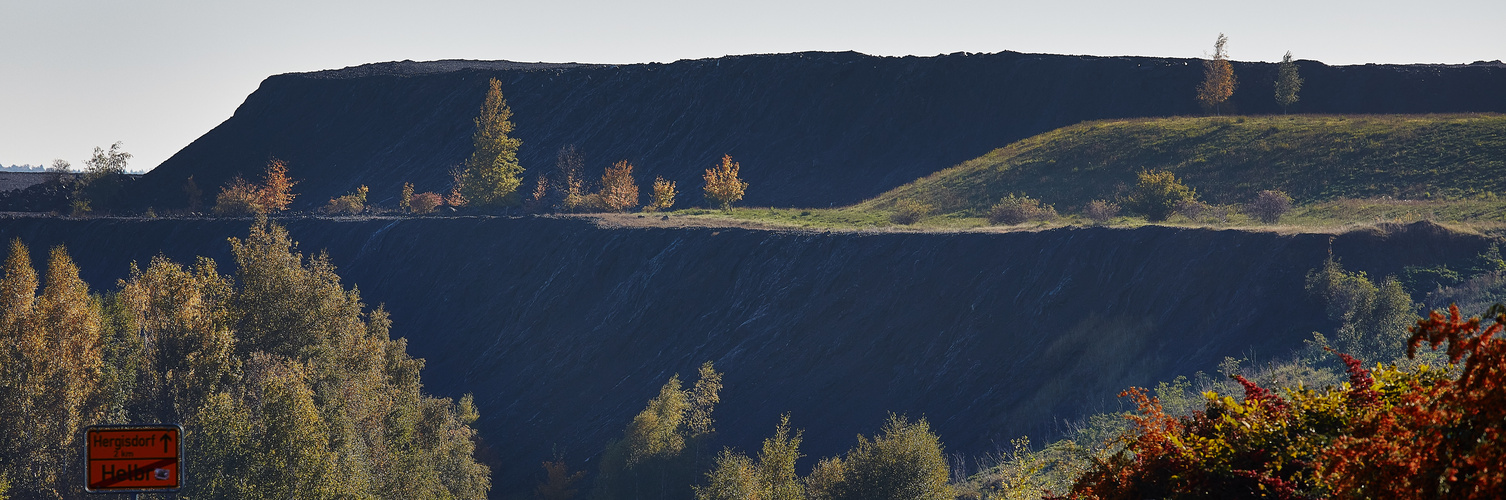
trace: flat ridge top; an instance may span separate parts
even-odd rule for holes
[[[652,62],[619,64],[591,63],[518,62],[503,60],[444,59],[429,61],[408,60],[370,63],[342,68],[305,72],[294,72],[286,74],[319,79],[343,79],[376,76],[411,76],[446,73],[470,70],[543,71],[569,69],[656,65]],[[1123,59],[1173,61],[1194,60],[1186,58],[1123,55],[1109,56],[1033,53],[1021,53],[1010,51],[991,53],[961,52],[931,56],[878,56],[849,51],[832,52],[824,51],[807,51],[805,52],[729,55],[720,57],[678,60],[669,64],[739,59],[744,58],[789,57],[793,58],[842,56],[881,59],[932,59],[946,57],[1003,55],[1095,59]],[[1374,66],[1414,69],[1485,67],[1506,69],[1506,62],[1495,60],[1491,61],[1477,61],[1466,64],[1440,63],[1387,64],[1372,63],[1330,66],[1336,68]],[[1234,61],[1238,63],[1263,64],[1258,61]]]
[[[511,70],[534,71],[612,66],[603,64],[557,63],[536,62],[532,63],[497,60],[490,61],[482,60],[447,59],[434,61],[414,61],[410,60],[387,62],[371,63],[337,69],[287,74],[319,79],[342,79],[378,76],[408,76],[445,73],[469,70]]]

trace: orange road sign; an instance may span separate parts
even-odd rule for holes
[[[93,493],[168,492],[179,490],[183,485],[182,470],[183,447],[181,426],[174,424],[151,424],[147,425],[101,425],[87,427],[85,434],[85,491]]]

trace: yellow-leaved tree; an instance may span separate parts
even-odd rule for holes
[[[406,340],[389,336],[390,319],[382,308],[368,309],[355,289],[345,289],[326,256],[300,254],[284,229],[261,218],[246,238],[230,240],[236,266],[234,275],[222,275],[209,258],[187,267],[158,256],[144,270],[134,267],[116,292],[93,296],[63,249],[53,249],[41,293],[25,244],[14,242],[0,278],[0,493],[20,498],[83,498],[77,438],[87,425],[179,421],[186,427],[185,444],[194,472],[182,495],[193,498],[487,498],[489,470],[474,459],[476,409],[469,395],[457,401],[424,395],[419,374],[423,362],[406,354]]]
[[[714,431],[712,413],[719,400],[722,376],[708,360],[699,369],[699,377],[691,389],[683,389],[678,375],[673,375],[625,429],[623,438],[609,444],[603,454],[596,486],[596,497],[608,499],[650,498],[670,499],[690,498],[693,492],[686,486],[694,482],[703,464],[702,445]]]
[[[1225,47],[1228,38],[1220,32],[1214,46],[1215,50],[1211,59],[1204,61],[1205,76],[1203,82],[1199,85],[1197,95],[1199,102],[1206,108],[1211,109],[1218,115],[1221,111],[1221,106],[1233,95],[1237,82],[1232,70]]]
[[[666,180],[662,176],[656,177],[652,185],[652,197],[650,203],[644,207],[644,211],[665,211],[670,209],[673,205],[677,194],[675,182]]]
[[[742,199],[748,184],[739,178],[740,165],[732,160],[730,155],[724,155],[720,164],[706,170],[703,176],[705,182],[704,189],[705,197],[724,211],[729,211],[732,204]]]

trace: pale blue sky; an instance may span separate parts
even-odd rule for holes
[[[94,147],[124,140],[134,170],[150,169],[228,117],[265,76],[393,60],[498,59],[521,61],[632,63],[755,53],[852,50],[877,55],[934,55],[939,53],[1012,51],[1069,54],[1198,57],[1207,53],[1219,31],[1228,35],[1235,60],[1278,60],[1284,51],[1330,64],[1391,63],[1458,63],[1506,58],[1506,0],[1367,1],[1281,0],[1255,3],[1167,0],[1136,2],[1092,0],[1045,2],[938,0],[928,2],[781,0],[759,2],[584,0],[546,1],[285,1],[233,2],[170,0],[0,0],[0,164],[40,164],[61,157],[79,166]]]

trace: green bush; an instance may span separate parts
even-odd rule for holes
[[[948,483],[950,471],[937,436],[930,431],[928,423],[924,418],[911,423],[904,417],[891,414],[882,430],[882,434],[870,440],[860,435],[858,444],[840,461],[840,479],[822,478],[824,483],[818,492],[835,500],[951,500],[954,492]]]
[[[1309,272],[1306,279],[1306,289],[1325,303],[1329,318],[1341,323],[1336,335],[1339,349],[1368,360],[1379,361],[1393,359],[1403,348],[1407,335],[1407,329],[1417,319],[1417,308],[1398,279],[1388,276],[1378,285],[1370,280],[1364,272],[1348,272],[1336,261],[1328,260],[1323,267]]]
[[[1136,188],[1128,203],[1130,208],[1153,222],[1162,221],[1169,217],[1182,202],[1197,199],[1196,191],[1181,183],[1173,173],[1164,171],[1154,172],[1143,169],[1139,174]]]

